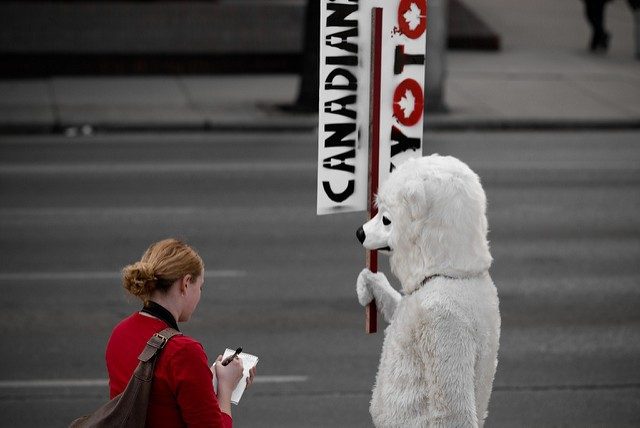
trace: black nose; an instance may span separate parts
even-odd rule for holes
[[[363,227],[360,227],[356,232],[356,234],[357,238],[361,244],[363,244],[365,240],[366,236]]]

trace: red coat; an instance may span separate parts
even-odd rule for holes
[[[221,411],[212,384],[212,375],[204,349],[200,343],[189,337],[181,335],[172,338],[162,351],[156,363],[146,425],[150,427],[210,427],[232,428],[231,416]],[[106,349],[106,361],[109,378],[111,399],[124,390],[138,363],[138,357],[150,336],[168,327],[162,320],[135,313],[122,321],[114,328]]]

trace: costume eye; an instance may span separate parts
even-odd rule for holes
[[[383,225],[387,226],[391,224],[391,220],[390,220],[385,216],[383,216],[382,219]]]

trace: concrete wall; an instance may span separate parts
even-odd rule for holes
[[[173,2],[169,1],[149,2],[103,1],[52,2],[36,1],[0,1],[0,53],[42,53],[143,54],[166,53],[173,54],[280,53],[301,52],[304,0],[275,1],[255,0],[221,0],[213,2]]]
[[[206,2],[190,1],[186,2],[170,1],[145,2],[137,1],[85,1],[63,2],[29,1],[0,1],[0,54],[67,55],[134,55],[138,54],[189,55],[250,55],[299,54],[303,49],[304,6],[307,0],[220,0]],[[431,111],[444,110],[444,80],[446,76],[447,14],[447,0],[429,0],[426,82],[426,108]]]

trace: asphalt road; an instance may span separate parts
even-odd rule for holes
[[[364,335],[362,308],[357,304],[354,287],[365,256],[353,233],[364,220],[364,213],[316,217],[315,212],[316,138],[311,134],[228,134],[113,135],[70,138],[59,136],[0,136],[0,427],[60,427],[107,399],[103,350],[112,326],[139,306],[120,288],[118,271],[126,264],[137,260],[150,242],[170,236],[184,238],[200,251],[207,266],[205,292],[195,317],[182,328],[202,342],[212,359],[226,347],[241,346],[260,357],[258,381],[233,413],[236,425],[243,427],[369,427],[368,402],[384,334]],[[426,134],[424,151],[459,156],[481,175],[488,197],[491,247],[495,261],[491,272],[500,294],[503,325],[498,370],[486,426],[639,426],[640,417],[640,132],[454,132]]]

